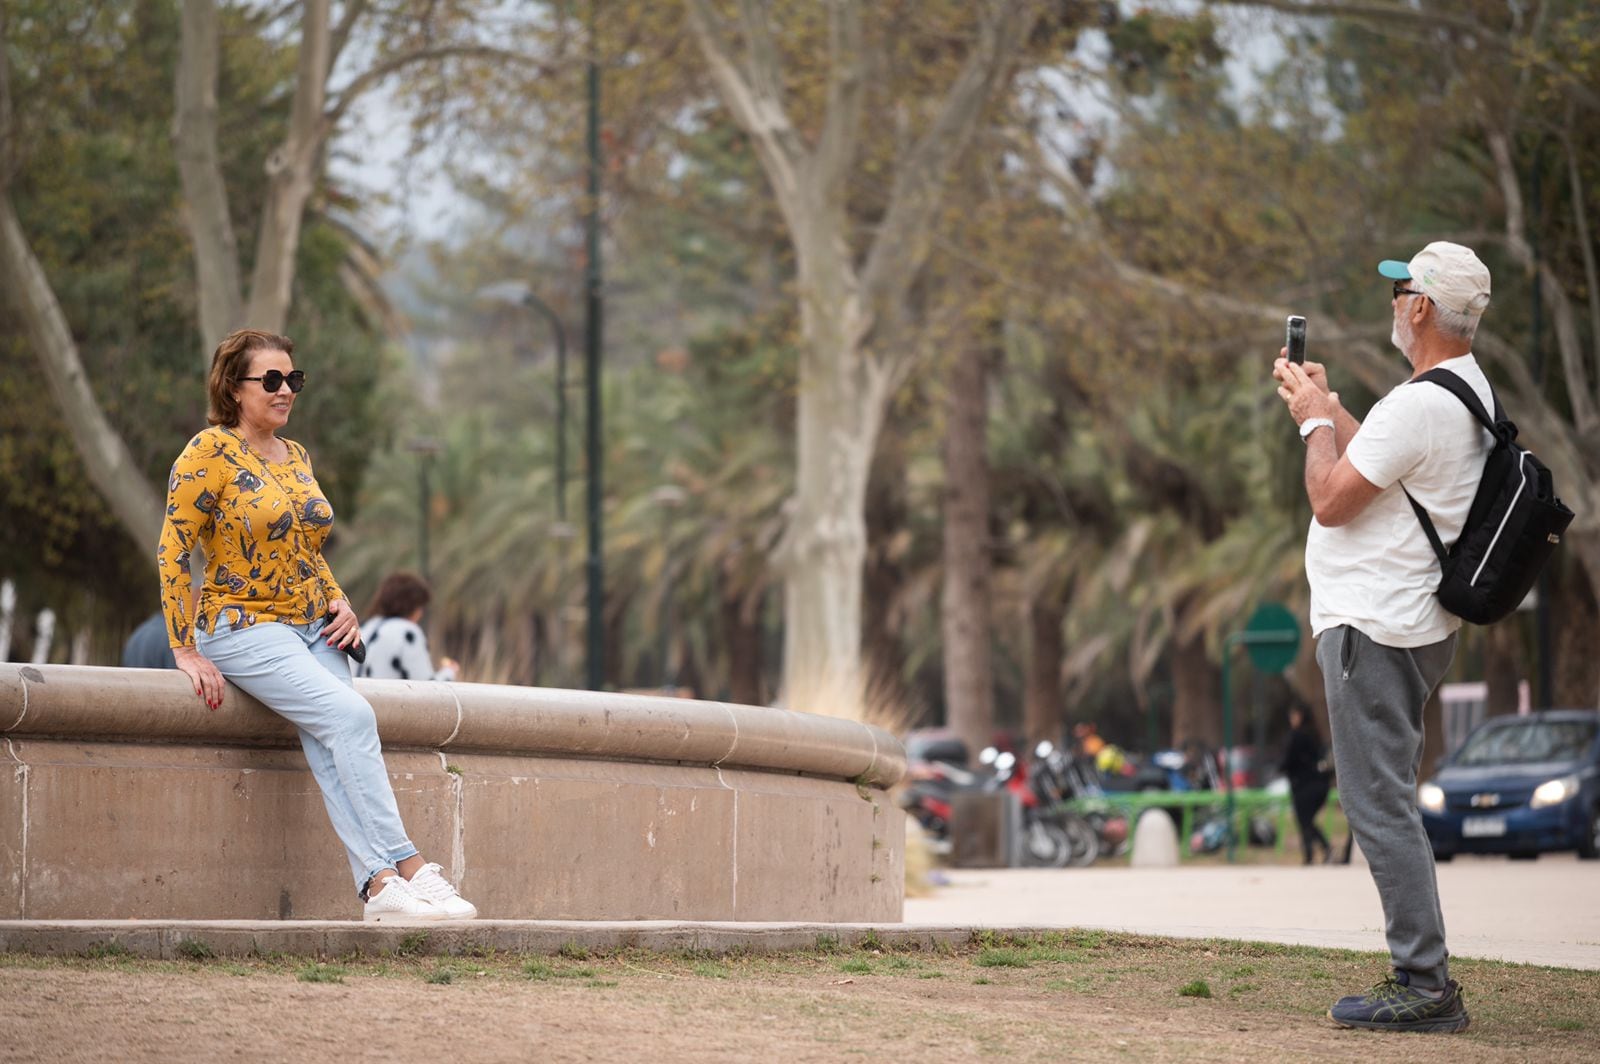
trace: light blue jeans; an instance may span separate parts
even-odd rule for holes
[[[334,829],[345,848],[359,893],[376,873],[418,853],[404,830],[380,747],[374,710],[354,689],[347,657],[320,637],[326,621],[320,619],[308,625],[266,622],[236,629],[220,619],[212,633],[196,632],[196,647],[231,682],[295,725],[311,770],[318,784]]]

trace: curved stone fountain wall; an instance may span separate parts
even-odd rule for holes
[[[904,815],[884,794],[905,772],[899,740],[876,727],[791,711],[654,697],[486,685],[364,680],[356,684],[375,709],[397,800],[411,836],[489,919],[898,921],[903,903]],[[195,697],[185,676],[171,671],[0,664],[0,919],[125,918],[359,918],[347,865],[290,725],[233,687],[214,713]]]

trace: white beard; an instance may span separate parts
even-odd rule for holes
[[[1395,321],[1391,334],[1391,342],[1410,362],[1413,348],[1415,344],[1415,333],[1408,316],[1403,316]]]

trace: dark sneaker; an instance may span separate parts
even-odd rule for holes
[[[1344,997],[1333,1006],[1327,1015],[1337,1024],[1344,1027],[1380,1030],[1451,1033],[1463,1031],[1468,1027],[1469,1017],[1464,1005],[1459,984],[1449,979],[1442,997],[1435,999],[1409,986],[1408,972],[1397,971],[1364,994]]]

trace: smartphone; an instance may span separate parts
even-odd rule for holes
[[[364,642],[360,640],[358,634],[358,639],[348,646],[339,649],[358,664],[364,663],[366,656],[366,648]],[[332,622],[333,614],[329,613],[324,618],[326,622]]]
[[[1305,358],[1306,330],[1307,322],[1305,317],[1296,315],[1289,315],[1286,321],[1286,344],[1288,361],[1298,364],[1303,363]]]

